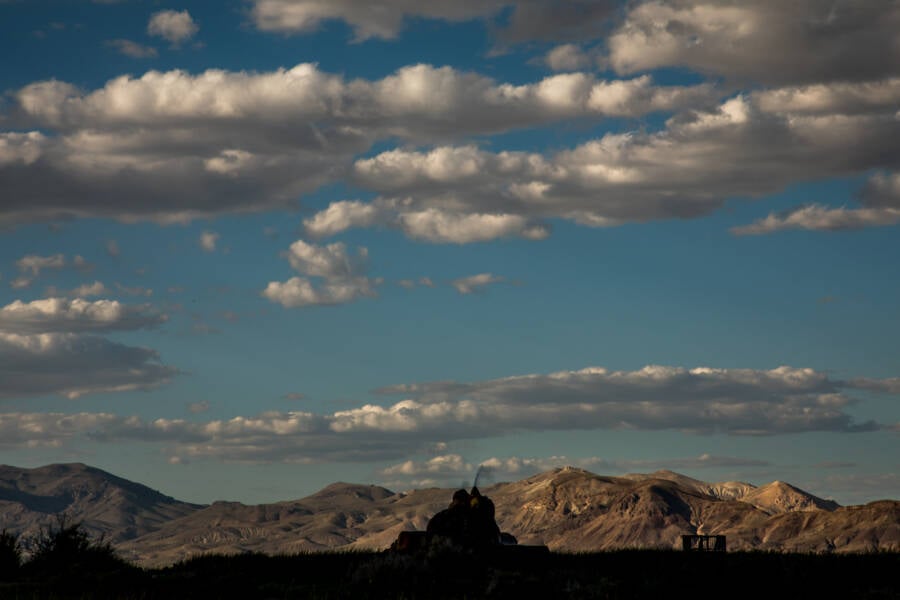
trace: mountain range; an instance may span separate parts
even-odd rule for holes
[[[62,514],[81,523],[90,534],[111,541],[122,556],[142,566],[160,566],[203,553],[238,553],[252,551],[274,554],[343,549],[380,549],[388,547],[402,530],[424,530],[430,517],[447,505],[454,490],[434,488],[397,493],[375,485],[335,483],[303,499],[256,505],[219,501],[206,505],[185,503],[144,486],[81,463],[52,465],[31,469],[0,465],[0,526],[27,542]],[[779,480],[759,487],[743,482],[706,483],[671,471],[608,477],[565,466],[515,482],[499,483],[482,490],[494,500],[498,525],[526,544],[544,544],[556,551],[591,551],[625,548],[677,548],[682,534],[726,534],[729,550],[760,550],[818,552],[900,551],[900,501],[884,500],[857,506],[840,506]]]

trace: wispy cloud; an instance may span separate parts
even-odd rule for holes
[[[481,291],[489,285],[506,281],[504,277],[495,275],[490,273],[483,273],[475,275],[469,276],[454,280],[450,283],[460,294],[467,295]]]
[[[206,412],[210,409],[210,402],[203,400],[205,401],[192,402],[187,405],[188,410],[193,414],[200,414]]]
[[[749,225],[736,227],[731,230],[735,235],[762,235],[790,229],[832,231],[858,229],[865,227],[894,225],[900,222],[900,208],[830,208],[819,205],[808,205],[785,212],[770,215]]]
[[[150,46],[146,46],[130,40],[120,38],[106,41],[106,45],[113,48],[121,54],[129,57],[138,59],[149,58],[154,58],[158,56],[158,51],[154,48]]]
[[[208,231],[204,231],[200,234],[199,243],[204,252],[210,253],[215,252],[218,240],[220,237],[219,233]]]
[[[46,256],[36,255],[25,255],[16,261],[16,265],[22,275],[9,283],[13,289],[26,289],[46,271],[57,271],[69,268],[85,273],[93,270],[94,266],[80,255],[74,255],[71,259],[67,259],[65,255],[61,253]]]

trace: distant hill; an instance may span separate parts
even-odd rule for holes
[[[0,465],[0,526],[27,539],[39,533],[41,528],[56,523],[56,514],[65,514],[82,523],[86,530],[94,536],[102,535],[115,544],[139,537],[203,507],[180,501],[145,486],[80,463],[56,464],[30,469]]]
[[[494,500],[501,529],[513,533],[521,543],[545,544],[557,551],[581,551],[623,548],[674,548],[685,533],[726,534],[729,549],[829,552],[900,550],[900,501],[880,501],[861,506],[841,507],[781,481],[758,487],[742,482],[707,483],[668,471],[611,478],[566,466],[512,483],[500,483],[483,490]],[[144,565],[162,565],[205,553],[290,553],[346,548],[386,548],[403,530],[423,530],[431,516],[446,506],[454,490],[435,488],[399,493],[377,486],[335,483],[304,499],[250,506],[235,502],[216,502],[208,506],[188,504],[97,469],[78,464],[26,469],[0,466],[0,526],[16,532],[35,532],[41,523],[49,522],[61,510],[82,521],[94,534],[105,533],[125,557]]]

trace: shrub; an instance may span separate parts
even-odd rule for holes
[[[42,528],[41,534],[33,542],[33,549],[28,566],[32,569],[40,572],[60,574],[67,573],[97,573],[114,571],[126,566],[128,564],[117,556],[111,544],[103,539],[93,540],[83,528],[80,522],[72,522],[64,515],[57,515],[57,524]]]
[[[22,551],[16,536],[4,529],[0,534],[0,580],[8,580],[13,578],[18,571],[21,561]]]

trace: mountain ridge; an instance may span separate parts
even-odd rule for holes
[[[27,539],[38,535],[42,529],[55,523],[56,515],[64,513],[81,522],[87,532],[97,537],[101,536],[115,544],[139,537],[165,523],[191,513],[202,505],[184,502],[143,485],[81,463],[62,463],[27,469],[0,464],[0,512],[3,527]]]
[[[682,534],[726,534],[730,549],[830,552],[900,550],[900,501],[886,500],[845,508],[781,481],[759,486],[741,482],[708,483],[670,471],[609,477],[573,467],[561,467],[514,482],[497,483],[481,490],[495,501],[499,526],[517,537],[521,543],[544,544],[557,551],[592,551],[625,548],[676,548]],[[446,506],[454,489],[434,488],[396,492],[378,485],[336,482],[304,498],[256,505],[219,501],[206,505],[185,503],[139,484],[80,463],[25,469],[0,465],[0,526],[22,536],[34,535],[60,511],[81,522],[92,535],[105,535],[125,558],[144,566],[159,566],[208,552],[235,554],[252,551],[272,554],[344,549],[384,549],[403,531],[424,529],[430,517]]]

